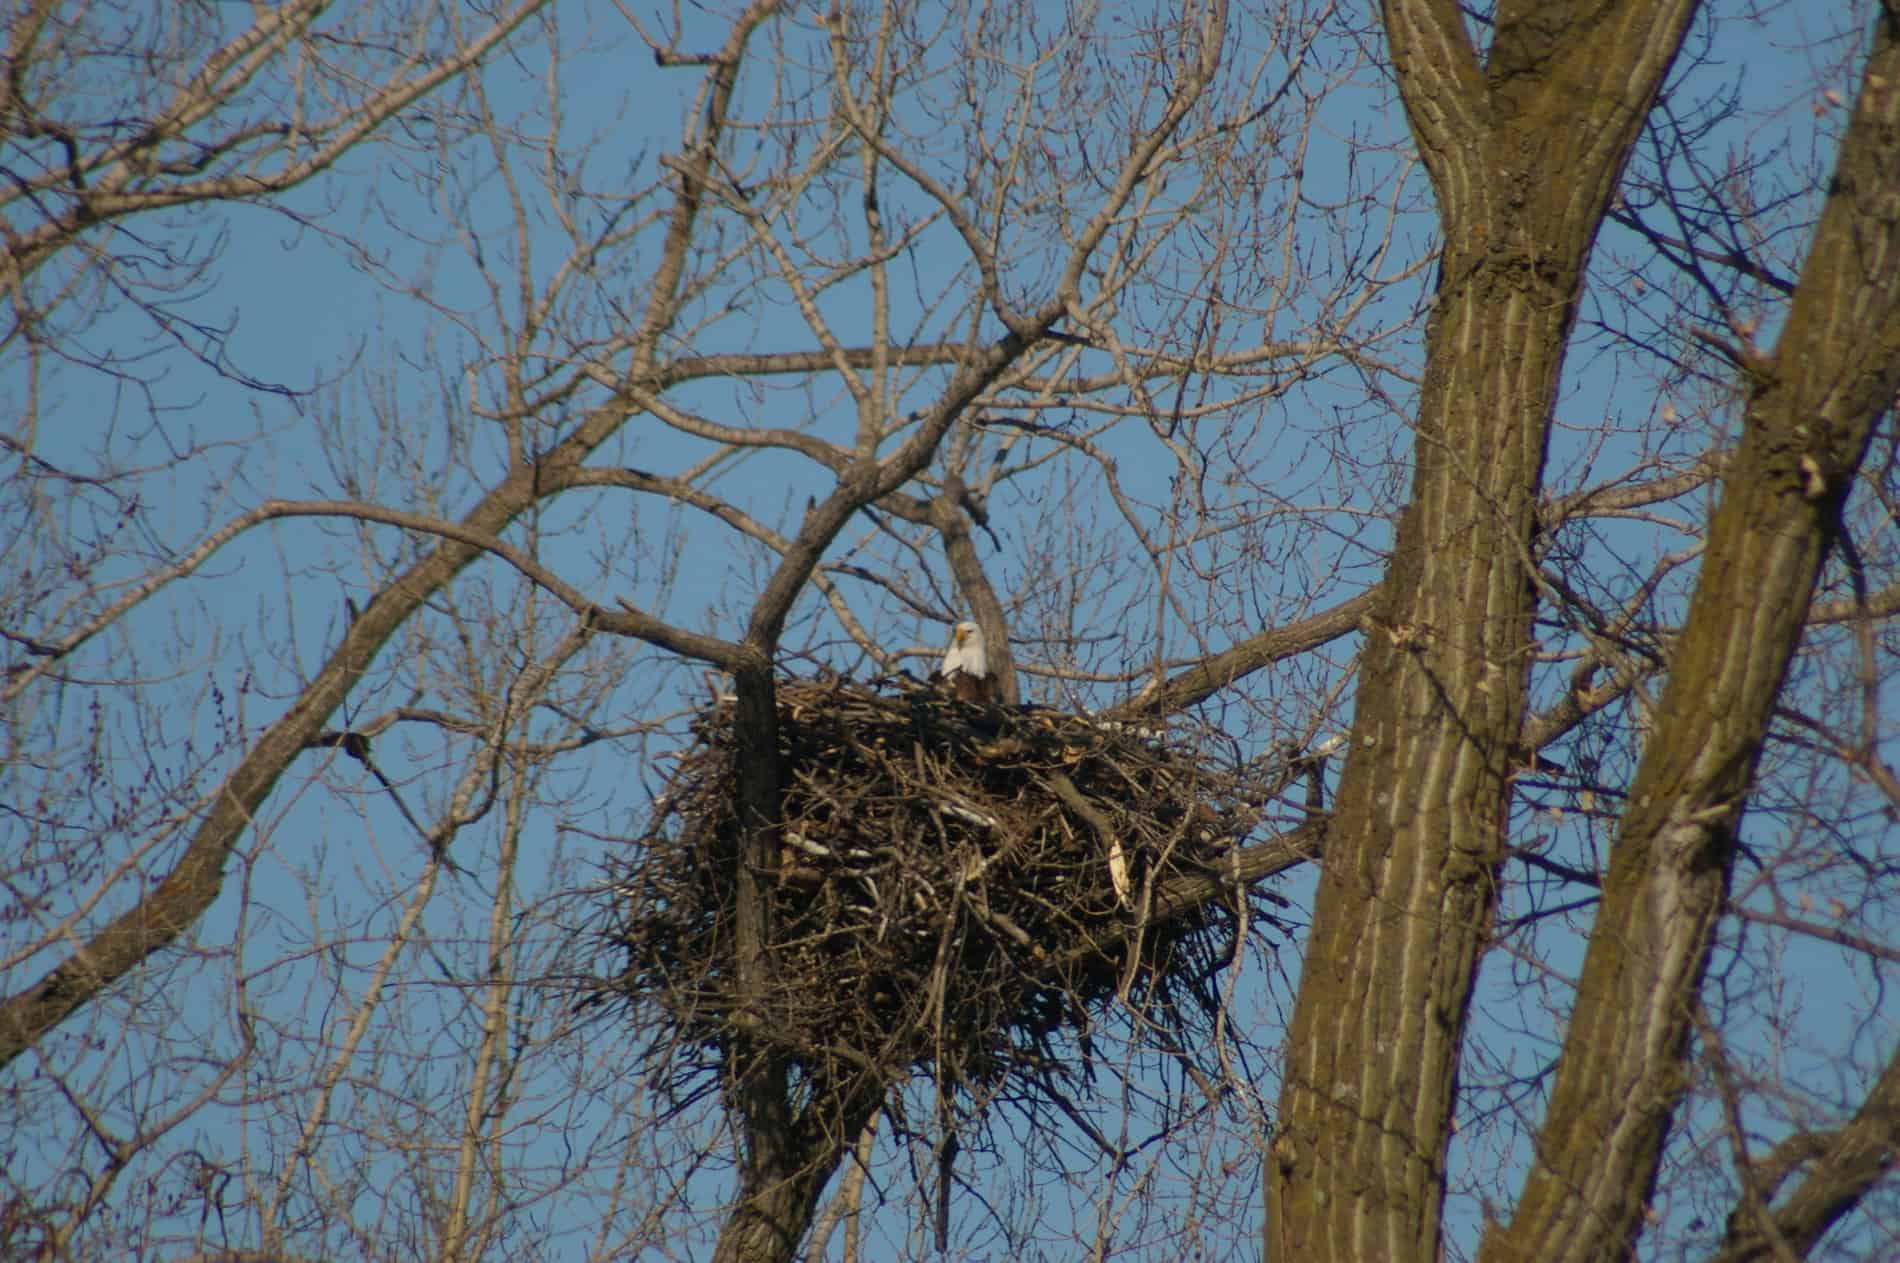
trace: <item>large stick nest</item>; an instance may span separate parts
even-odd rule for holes
[[[921,1070],[949,1083],[995,1082],[1015,1068],[1047,1073],[1056,1056],[1050,1040],[1063,1028],[1086,1035],[1091,1011],[1134,990],[1147,1006],[1212,1014],[1218,972],[1234,959],[1241,925],[1271,919],[1242,901],[1274,895],[1237,889],[1184,908],[1153,897],[1174,875],[1206,873],[1260,824],[1284,780],[1208,763],[1151,732],[1047,710],[979,707],[915,685],[887,692],[849,683],[781,681],[778,690],[783,797],[776,862],[758,876],[769,896],[768,995],[742,996],[736,982],[738,746],[730,700],[705,709],[644,835],[607,882],[605,992],[664,1013],[669,1050],[683,1042],[726,1069],[734,1047],[771,1045],[811,1074],[892,1080]]]

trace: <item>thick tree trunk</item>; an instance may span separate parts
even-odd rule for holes
[[[878,1092],[859,1088],[825,1088],[798,1118],[790,1113],[757,1124],[747,1116],[747,1153],[739,1179],[739,1193],[712,1253],[712,1263],[792,1263],[817,1213],[819,1195],[878,1108]],[[782,1103],[788,1096],[781,1078],[775,1100]],[[768,1103],[761,1093],[759,1103]]]
[[[876,1091],[825,1088],[816,1093],[814,1103],[798,1116],[782,1106],[790,1098],[783,1075],[758,1083],[755,1098],[745,1103],[746,1146],[737,1199],[718,1239],[713,1263],[791,1263],[814,1220],[819,1199],[830,1178],[880,1104]]]
[[[1514,752],[1524,714],[1533,637],[1533,533],[1549,424],[1588,252],[1624,162],[1693,7],[1691,1],[1500,5],[1489,67],[1481,69],[1453,0],[1389,0],[1384,11],[1401,92],[1439,200],[1446,241],[1418,417],[1414,490],[1375,613],[1367,619],[1352,743],[1333,820],[1285,1065],[1280,1120],[1268,1177],[1268,1255],[1277,1260],[1431,1260],[1437,1251],[1455,1079],[1474,968],[1490,927]]]
[[[812,1222],[820,1193],[880,1100],[876,1090],[810,1082],[795,1094],[789,1060],[768,1032],[762,1031],[775,979],[769,949],[772,938],[770,899],[777,861],[784,774],[779,748],[776,685],[769,655],[748,644],[750,660],[736,676],[740,853],[735,879],[734,966],[748,1013],[738,1026],[764,1037],[736,1036],[728,1053],[729,1101],[740,1123],[742,1147],[737,1196],[715,1248],[714,1263],[790,1263]]]
[[[796,1257],[797,1247],[814,1215],[817,1199],[842,1154],[834,1149],[818,1166],[808,1166],[796,1172],[755,1185],[748,1182],[721,1232],[712,1263],[787,1263]]]
[[[1533,1167],[1509,1227],[1486,1238],[1482,1260],[1584,1261],[1628,1257],[1641,1230],[1673,1113],[1689,1081],[1687,1055],[1691,1018],[1733,861],[1733,835],[1777,699],[1808,614],[1821,566],[1840,529],[1840,513],[1873,427],[1900,387],[1900,49],[1893,13],[1885,13],[1815,239],[1774,357],[1758,363],[1741,446],[1729,466],[1687,623],[1677,644],[1657,723],[1629,795]],[[1893,1141],[1890,1123],[1839,1147],[1777,1214],[1786,1245],[1803,1251],[1867,1187],[1866,1170]]]

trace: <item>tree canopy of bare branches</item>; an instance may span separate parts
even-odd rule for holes
[[[0,465],[0,1254],[38,1259],[1232,1257],[1302,1260],[1892,1257],[1900,1036],[1884,996],[1900,956],[1896,664],[1900,664],[1900,11],[1663,0],[1192,4],[298,0],[244,6],[17,0],[0,85]],[[982,625],[1000,708],[951,704],[923,682],[962,619]],[[925,995],[851,972],[888,935]],[[961,969],[1018,1012],[946,1014]],[[586,973],[602,941],[633,947],[638,985]],[[788,1012],[794,984],[840,988],[839,1007]],[[993,1020],[1022,1032],[995,1073]]]

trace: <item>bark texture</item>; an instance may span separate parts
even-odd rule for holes
[[[1490,927],[1513,754],[1525,712],[1535,601],[1531,556],[1548,429],[1587,256],[1627,155],[1694,8],[1690,1],[1500,5],[1489,66],[1481,65],[1455,0],[1389,0],[1383,10],[1402,99],[1439,201],[1446,243],[1419,407],[1413,494],[1376,607],[1367,618],[1353,739],[1327,844],[1311,939],[1289,1039],[1278,1134],[1268,1175],[1268,1255],[1276,1260],[1431,1259],[1437,1252],[1456,1073],[1474,968]]]
[[[1688,1085],[1692,1015],[1734,859],[1733,833],[1827,554],[1840,533],[1840,513],[1877,418],[1889,408],[1900,379],[1900,49],[1891,10],[1882,19],[1820,224],[1773,357],[1756,357],[1741,446],[1727,469],[1702,568],[1659,713],[1629,795],[1532,1171],[1512,1221],[1483,1244],[1483,1260],[1590,1260],[1627,1257],[1641,1231],[1673,1113]],[[1868,1185],[1867,1171],[1893,1149],[1893,1124],[1869,1128],[1856,1119],[1806,1185],[1776,1211],[1784,1246],[1804,1250]],[[1730,1226],[1736,1257],[1759,1257],[1770,1245],[1741,1222]],[[1892,1089],[1890,1073],[1869,1104]]]

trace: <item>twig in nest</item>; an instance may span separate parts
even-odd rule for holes
[[[712,702],[699,714],[647,831],[611,873],[599,915],[610,960],[597,988],[651,1017],[650,1058],[744,1075],[763,1046],[808,1073],[813,1084],[898,1084],[921,1072],[971,1093],[1048,1094],[1075,1063],[1056,1045],[1142,980],[1158,1001],[1182,991],[1195,1002],[1166,1011],[1204,1014],[1202,1030],[1174,1034],[1184,1047],[1208,1046],[1215,1024],[1202,980],[1211,961],[1230,959],[1238,929],[1234,882],[1253,859],[1236,848],[1261,824],[1272,794],[1262,765],[1219,765],[1143,732],[1111,730],[1083,715],[969,706],[922,688],[886,693],[848,682],[779,682],[779,740],[786,775],[778,824],[786,865],[767,892],[766,995],[739,992],[733,959],[741,835],[734,814],[738,751],[733,707]]]

